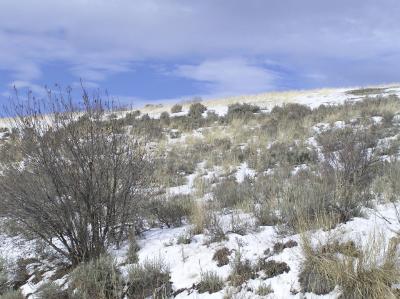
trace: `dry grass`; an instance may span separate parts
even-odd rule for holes
[[[341,245],[337,242],[330,242],[317,246],[317,248],[313,247],[309,238],[303,236],[303,241],[302,245],[305,258],[303,262],[299,279],[303,292],[313,292],[317,294],[323,294],[332,291],[335,286],[339,285],[341,292],[341,298],[359,299],[366,298],[376,299],[381,298],[396,298],[391,285],[398,282],[400,278],[400,272],[397,262],[398,257],[396,251],[396,247],[400,241],[394,239],[386,246],[382,237],[371,236],[371,237],[362,249],[346,243]]]

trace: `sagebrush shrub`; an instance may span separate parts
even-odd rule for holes
[[[40,299],[72,299],[72,295],[69,294],[66,290],[62,290],[60,286],[53,282],[49,282],[51,283],[45,283],[38,288],[35,298]]]
[[[229,264],[229,257],[231,254],[231,252],[226,246],[215,251],[212,260],[217,262],[217,266],[220,267]]]
[[[190,105],[188,115],[191,118],[196,119],[201,118],[203,113],[207,110],[207,107],[200,103],[194,103]]]
[[[171,109],[171,113],[177,113],[182,112],[182,105],[176,104],[172,106]]]
[[[95,298],[100,299],[111,299],[118,298],[121,296],[123,288],[123,283],[120,272],[118,270],[114,260],[109,256],[101,256],[97,259],[80,265],[71,273],[71,279],[69,287],[73,290],[74,294],[78,296],[78,298],[87,299]]]
[[[170,272],[168,267],[161,259],[155,259],[153,260],[145,260],[142,264],[134,265],[129,269],[128,276],[128,288],[127,295],[129,299],[142,299],[150,297],[155,298],[166,298],[171,294]]]
[[[24,299],[26,298],[22,295],[21,291],[17,290],[11,290],[7,292],[1,295],[0,294],[0,299]]]

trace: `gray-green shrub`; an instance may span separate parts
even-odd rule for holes
[[[155,259],[153,260],[145,260],[142,264],[134,265],[129,269],[128,278],[128,286],[127,295],[129,299],[142,299],[150,297],[155,298],[166,298],[171,294],[170,272],[168,266],[160,259]]]
[[[71,274],[71,279],[69,287],[73,290],[74,295],[78,296],[78,298],[87,299],[95,298],[100,299],[109,299],[120,298],[123,290],[123,283],[120,272],[118,270],[114,260],[110,256],[102,255],[98,259],[79,265]]]

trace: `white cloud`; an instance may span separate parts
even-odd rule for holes
[[[25,0],[0,0],[0,68],[12,73],[15,80],[33,80],[42,76],[42,68],[45,63],[62,62],[75,77],[93,81],[101,81],[111,74],[122,72],[132,68],[132,62],[150,60],[174,61],[191,58],[210,62],[227,57],[257,57],[295,68],[300,73],[321,73],[327,76],[327,80],[340,75],[341,70],[335,67],[337,59],[345,62],[360,59],[366,60],[374,69],[383,62],[378,60],[389,51],[400,52],[400,3],[395,0],[359,0],[351,1],[343,0],[333,1],[307,0],[263,1],[259,0],[237,1],[133,0],[43,0],[39,1]],[[261,81],[255,85],[266,85],[268,75],[260,69],[258,73],[248,65],[257,80]],[[396,57],[385,62],[385,67],[399,68],[400,63]],[[224,85],[224,78],[214,77],[214,82]],[[385,73],[381,75],[394,77],[395,73]],[[378,78],[380,74],[370,74]],[[210,70],[213,65],[205,66]]]
[[[276,80],[278,79],[278,75],[274,72],[251,63],[243,58],[228,58],[230,59],[211,60],[207,60],[197,65],[179,65],[173,74],[202,82],[206,84],[208,93],[214,95],[227,95],[245,93],[253,93],[270,90],[276,88]]]

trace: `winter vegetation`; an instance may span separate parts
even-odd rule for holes
[[[92,97],[84,90],[78,102],[68,93],[50,94],[47,100],[15,101],[13,108],[15,118],[2,121],[0,138],[0,298],[63,299],[199,298],[398,298],[400,294],[400,161],[400,86],[380,86],[375,87],[333,90],[304,92],[276,93],[209,101],[200,101],[130,111],[122,110],[100,96]]]

